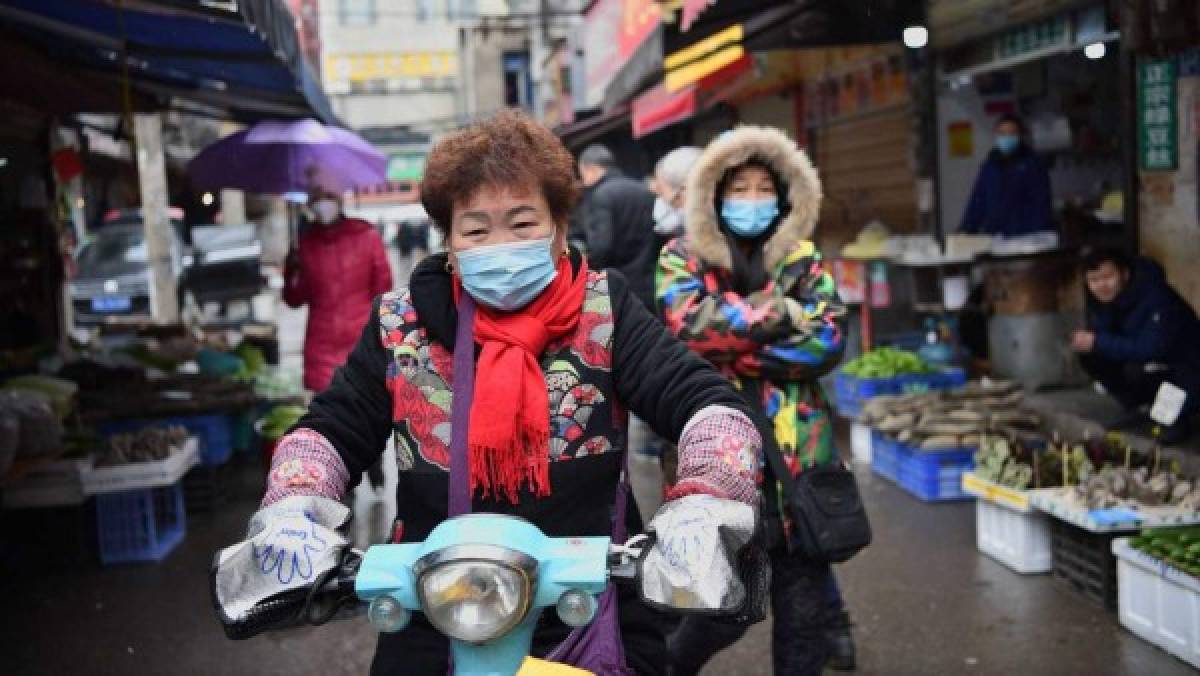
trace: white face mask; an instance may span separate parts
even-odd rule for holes
[[[653,209],[654,230],[659,236],[672,237],[682,234],[683,228],[683,216],[682,211],[671,206],[669,202],[660,197],[656,197]]]
[[[317,221],[322,224],[328,225],[336,221],[340,212],[340,208],[336,200],[329,199],[320,199],[311,204],[312,210]]]

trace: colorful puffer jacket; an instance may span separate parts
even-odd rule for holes
[[[823,268],[822,257],[811,240],[821,201],[820,181],[806,155],[780,131],[758,127],[742,127],[711,143],[688,179],[685,236],[668,243],[660,256],[655,292],[668,329],[718,368],[745,394],[749,394],[774,426],[775,438],[794,475],[809,465],[829,463],[835,456],[830,409],[818,378],[834,368],[843,354],[845,335],[845,312],[831,275]],[[765,286],[744,295],[734,291],[731,250],[716,213],[716,187],[728,171],[753,159],[769,167],[786,188],[781,204],[791,205],[765,241],[762,261],[767,274]]]

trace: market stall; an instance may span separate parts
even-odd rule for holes
[[[5,511],[55,508],[80,510],[81,529],[95,531],[77,538],[105,564],[161,560],[186,537],[186,515],[209,512],[221,506],[229,477],[226,469],[239,453],[259,448],[253,422],[273,406],[303,401],[303,391],[296,379],[267,364],[261,350],[227,331],[206,335],[176,327],[158,327],[140,332],[102,336],[71,354],[42,361],[42,370],[54,375],[35,374],[12,378],[0,385],[0,493]]]

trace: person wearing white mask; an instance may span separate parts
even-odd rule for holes
[[[654,222],[654,231],[659,237],[669,239],[683,234],[684,224],[683,212],[687,179],[692,167],[700,156],[702,150],[694,146],[682,146],[669,152],[660,159],[655,168],[655,178],[657,193],[653,212]]]
[[[283,298],[290,307],[309,306],[304,349],[304,384],[306,389],[319,393],[329,386],[336,368],[342,364],[353,347],[370,312],[372,298],[393,288],[392,276],[381,237],[373,226],[364,220],[346,217],[342,212],[341,198],[335,191],[317,186],[310,192],[309,205],[313,223],[300,238],[297,249],[290,250],[285,264]]]

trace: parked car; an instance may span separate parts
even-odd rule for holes
[[[106,224],[91,235],[77,253],[77,275],[70,286],[76,325],[93,325],[119,319],[148,317],[150,313],[150,276],[144,230],[139,211],[127,210],[115,214]],[[186,246],[183,240],[184,227],[182,221],[172,218],[171,270],[177,281],[178,298],[182,307],[197,307],[214,302],[225,306],[232,300],[251,300],[266,284],[260,270],[262,249],[253,225],[217,225],[192,227],[192,247]]]

